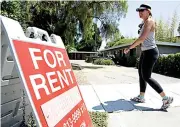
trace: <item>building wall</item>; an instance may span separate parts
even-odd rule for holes
[[[141,53],[141,50],[140,46],[137,46],[136,51],[136,56],[139,57]]]
[[[115,53],[117,57],[128,56],[137,56],[135,55],[140,54],[137,50],[136,48],[132,49],[131,50],[128,54],[125,55],[124,53],[124,49],[127,47],[119,47],[121,48],[114,49],[103,51],[102,50],[103,57],[107,57],[109,55],[115,55]]]
[[[131,51],[127,54],[125,55],[123,52],[124,50],[127,46],[124,47],[120,47],[115,49],[105,50],[100,52],[103,54],[103,57],[107,57],[109,55],[113,55],[117,54],[115,55],[119,57],[126,56],[126,57],[129,56],[133,56],[131,55],[139,57],[141,53],[141,49],[139,45],[137,48],[131,49]],[[85,60],[87,56],[94,56],[98,54],[97,52],[74,52],[67,54],[69,55],[69,59],[76,60]],[[162,45],[158,45],[158,47],[160,54],[168,54],[180,52],[180,47],[178,46],[174,46]]]
[[[68,53],[69,59],[74,60],[85,60],[87,56],[96,56],[97,54],[97,52],[71,52],[73,53]]]
[[[164,45],[157,45],[159,50],[159,53],[162,54],[171,54],[180,53],[180,46],[176,46]],[[124,52],[123,54],[123,50],[127,47],[119,47],[121,48],[106,50],[102,51],[104,57],[107,57],[109,55],[114,55],[114,51],[115,51],[120,54],[120,50],[123,57]],[[134,51],[132,52],[134,52],[136,53],[133,53],[133,55],[135,54],[138,58],[139,57],[141,53],[141,49],[139,45],[138,47],[134,49],[130,49]],[[128,56],[132,55],[131,53],[129,53],[124,56]]]
[[[176,46],[168,46],[162,45],[158,45],[159,53],[162,54],[172,54],[180,52],[180,47]]]

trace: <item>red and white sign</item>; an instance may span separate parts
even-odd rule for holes
[[[76,81],[66,50],[63,48],[56,47],[58,46],[54,44],[31,42],[27,42],[19,40],[13,40],[11,46],[20,74],[24,84],[32,106],[39,126],[46,127],[91,127],[93,126],[89,115],[83,99]]]

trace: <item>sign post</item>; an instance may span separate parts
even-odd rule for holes
[[[43,127],[91,127],[93,126],[85,104],[78,86],[75,77],[66,51],[64,46],[52,43],[46,43],[42,41],[39,41],[31,39],[25,39],[9,38],[9,45],[18,69],[21,78],[24,85],[32,107],[37,121],[38,126]]]

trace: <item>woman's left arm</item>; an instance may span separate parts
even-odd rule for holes
[[[147,37],[150,32],[151,29],[153,25],[153,21],[151,20],[147,20],[145,24],[144,29],[141,35],[129,48],[129,49],[133,49],[134,48],[140,44],[144,42],[144,41]]]

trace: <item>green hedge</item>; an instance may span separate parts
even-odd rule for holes
[[[94,61],[93,63],[97,65],[115,65],[113,61],[111,59],[107,59],[99,58],[95,60]]]
[[[154,70],[154,72],[170,76],[179,77],[180,77],[180,53],[176,53],[178,54],[171,54],[165,57],[166,56],[159,57],[159,58],[156,64],[155,65],[153,72]]]
[[[85,60],[85,62],[90,63],[94,62],[93,61],[93,59],[100,58],[96,56],[87,56]]]
[[[175,77],[180,78],[180,53],[175,53],[177,54],[170,54],[167,56],[160,56],[157,61],[154,67],[153,72],[169,76],[171,76]],[[136,67],[138,68],[139,59],[137,59]]]
[[[121,57],[118,59],[119,65],[129,67],[135,67],[136,65],[136,58],[138,57],[134,56],[130,56],[126,57]]]
[[[135,67],[136,65],[136,61],[137,57],[133,56],[129,56],[128,58],[127,56],[127,65],[125,66],[130,67]]]

